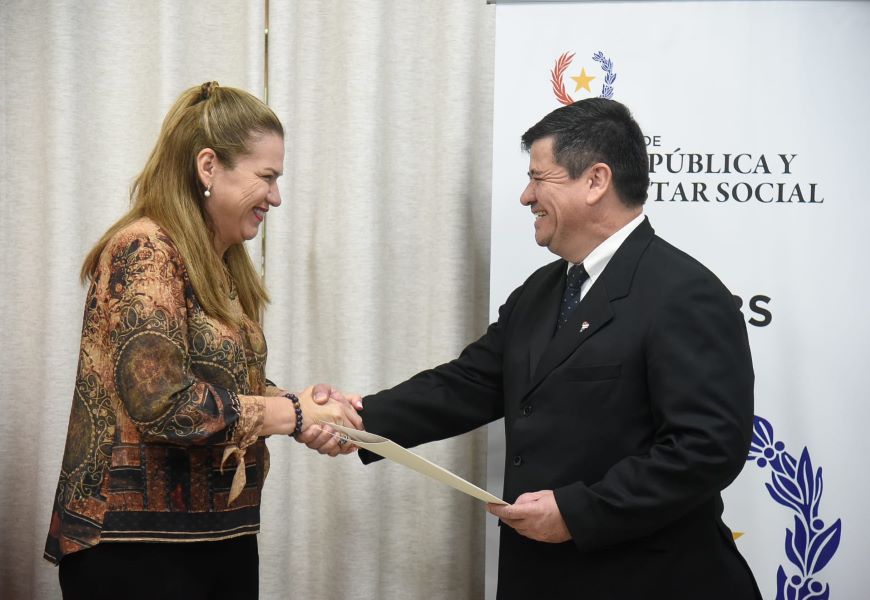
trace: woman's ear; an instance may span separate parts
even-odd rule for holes
[[[217,162],[216,154],[212,148],[204,148],[198,153],[196,158],[197,172],[198,177],[201,183],[204,188],[209,188],[212,180]]]

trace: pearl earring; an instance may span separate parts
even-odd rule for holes
[[[205,198],[209,198],[211,196],[211,192],[210,189],[211,185],[209,183],[209,186],[207,188],[204,192],[204,196]]]

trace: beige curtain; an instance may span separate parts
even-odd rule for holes
[[[266,278],[274,300],[266,317],[270,377],[293,389],[321,380],[365,394],[395,383],[419,370],[450,358],[486,328],[488,276],[493,9],[482,0],[402,1],[270,0],[270,100],[288,129],[283,205],[267,221]],[[109,224],[125,210],[130,182],[144,163],[168,105],[184,87],[212,79],[263,94],[265,2],[237,0],[209,2],[44,1],[4,0],[0,7],[0,334],[5,342],[0,377],[0,598],[59,598],[56,570],[40,559],[63,449],[75,371],[84,292],[76,277],[84,254]],[[273,439],[273,468],[266,486],[261,539],[261,598],[477,598],[483,596],[483,506],[387,463],[363,467],[355,457],[327,460],[286,439]],[[485,439],[480,432],[422,448],[423,454],[482,484],[485,470]],[[259,240],[250,246],[259,261]]]
[[[286,204],[269,215],[266,276],[273,301],[266,318],[270,376],[296,387],[318,379],[361,393],[374,392],[451,358],[486,329],[488,296],[492,71],[494,11],[481,0],[360,2],[331,3],[313,0],[271,0],[269,102],[290,126],[283,191]],[[272,481],[264,505],[263,548],[292,548],[292,553],[261,554],[263,584],[290,591],[298,598],[482,598],[484,505],[389,463],[363,467],[355,456],[329,462],[298,445],[277,443],[273,447]],[[425,456],[482,484],[485,477],[485,434],[481,432],[421,449]]]

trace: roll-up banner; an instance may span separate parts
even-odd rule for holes
[[[534,244],[532,213],[518,201],[527,180],[528,156],[520,148],[520,135],[544,115],[565,103],[595,96],[611,97],[629,106],[646,134],[651,182],[645,211],[658,235],[700,260],[726,284],[741,304],[749,333],[756,375],[754,436],[743,473],[724,491],[725,517],[766,598],[865,598],[870,580],[870,519],[866,518],[870,489],[870,270],[863,255],[870,253],[870,199],[865,152],[870,141],[870,4],[861,2],[672,2],[497,3],[493,178],[491,308],[493,320],[501,303],[534,269],[555,257]],[[503,447],[498,426],[491,428],[489,490],[500,490]]]

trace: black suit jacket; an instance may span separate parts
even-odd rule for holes
[[[732,295],[714,275],[695,260],[656,236],[647,219],[628,236],[566,324],[554,332],[568,263],[561,259],[537,270],[504,302],[497,320],[480,339],[468,346],[456,360],[419,374],[393,388],[365,398],[363,414],[366,430],[387,436],[405,446],[450,437],[504,416],[506,439],[504,500],[512,502],[524,492],[552,489],[573,541],[560,544],[538,543],[501,527],[498,598],[561,598],[738,600],[760,597],[754,579],[722,520],[721,490],[735,478],[745,463],[751,434],[754,378],[745,325]],[[377,458],[363,450],[364,463]]]

